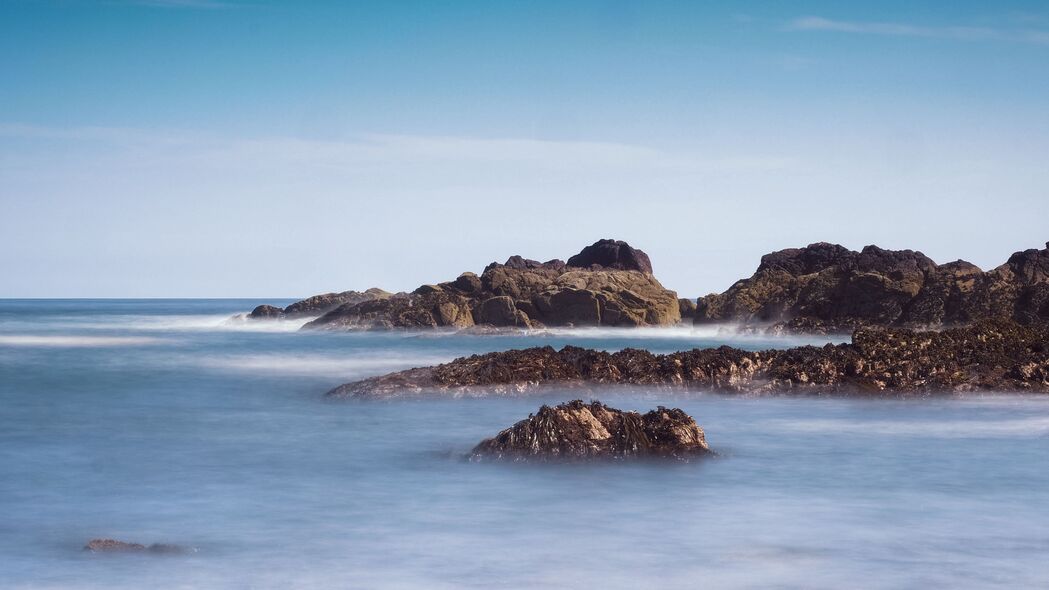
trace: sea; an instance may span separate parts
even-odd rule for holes
[[[717,328],[580,329],[509,335],[396,332],[327,333],[298,331],[301,323],[234,319],[263,300],[0,300],[0,589],[304,588],[399,589],[594,588],[1049,588],[1049,397],[1002,393],[913,399],[740,395],[643,389],[565,390],[513,397],[330,400],[323,393],[344,382],[487,351],[566,344],[611,350],[633,347],[662,352],[723,345],[760,349],[827,343],[836,339],[760,337]],[[581,397],[643,412],[660,405],[684,408],[702,426],[717,457],[692,462],[474,463],[462,458],[474,445],[546,405]],[[93,538],[181,545],[189,550],[180,554],[95,554],[82,549]]]

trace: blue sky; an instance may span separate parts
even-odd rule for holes
[[[453,277],[516,253],[540,259],[566,258],[601,236],[625,239],[649,252],[661,281],[689,297],[720,290],[754,270],[761,253],[817,241],[918,249],[942,262],[961,257],[991,268],[1016,250],[1044,245],[1049,230],[1049,9],[1044,2],[882,2],[861,6],[836,2],[366,2],[6,0],[0,11],[0,296],[290,296],[374,286],[397,290]]]

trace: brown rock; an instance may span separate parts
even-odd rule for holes
[[[624,412],[595,401],[588,404],[577,400],[552,407],[545,405],[535,414],[477,445],[469,455],[472,460],[500,459],[518,461],[578,460],[643,458],[672,458],[686,460],[711,454],[702,429],[683,410],[660,407],[643,415],[633,412]]]
[[[759,268],[750,278],[741,280],[722,293],[700,298],[694,323],[733,322],[751,326],[783,326],[790,331],[847,331],[864,326],[892,326],[921,328],[964,325],[974,321],[1008,317],[1022,323],[1049,321],[1049,250],[1028,250],[1014,254],[1006,264],[986,273],[974,265],[961,260],[939,266],[921,253],[908,250],[892,251],[870,246],[857,253],[837,245],[818,243],[803,248],[783,250],[763,256]]]
[[[631,247],[626,242],[609,239],[603,239],[585,248],[578,254],[569,258],[566,266],[588,269],[594,268],[610,270],[635,270],[648,274],[652,274],[652,267],[649,257],[643,251]]]
[[[424,285],[404,297],[390,297],[381,302],[369,301],[358,304],[344,304],[305,326],[306,329],[344,330],[363,329],[470,327],[475,323],[498,327],[581,326],[626,326],[671,325],[680,322],[680,305],[674,292],[666,289],[648,272],[621,269],[632,265],[643,267],[648,257],[621,241],[602,246],[600,241],[583,259],[604,261],[608,266],[593,263],[586,268],[568,267],[559,260],[543,262],[512,256],[503,264],[491,263],[479,277],[470,273],[462,273],[456,280],[435,285]]]

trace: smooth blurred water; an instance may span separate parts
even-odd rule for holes
[[[296,324],[228,322],[228,316],[254,307],[256,301],[0,301],[0,588],[811,588],[1044,587],[1049,585],[1049,398],[996,396],[904,401],[667,394],[663,391],[609,391],[600,397],[618,408],[646,410],[659,404],[681,406],[703,426],[719,458],[688,464],[535,465],[466,463],[460,459],[475,443],[533,412],[541,402],[570,400],[574,392],[540,398],[326,402],[322,392],[345,381],[476,352],[542,344],[647,348],[661,352],[726,343],[749,348],[796,345],[799,341],[721,336],[684,329],[559,331],[542,337],[299,333]],[[80,550],[93,537],[188,545],[200,550],[185,556],[93,555]]]

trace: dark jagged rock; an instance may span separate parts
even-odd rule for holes
[[[852,343],[754,352],[724,346],[658,355],[644,350],[626,349],[612,353],[567,346],[558,351],[548,346],[470,356],[432,367],[415,369],[342,385],[327,395],[345,397],[381,397],[442,391],[456,395],[517,394],[540,386],[627,385],[673,387],[729,392],[866,393],[889,392],[907,394],[981,390],[1049,392],[1049,326],[1025,326],[1009,320],[978,322],[966,327],[937,331],[919,331],[907,329],[865,328],[854,331]]]
[[[697,303],[693,299],[681,298],[679,301],[679,310],[683,321],[691,321],[695,319],[697,308]]]
[[[124,553],[145,552],[159,554],[178,554],[189,553],[194,550],[177,545],[155,543],[148,546],[137,543],[132,543],[111,539],[99,539],[93,539],[84,546],[84,550],[97,553]]]
[[[921,253],[908,250],[894,251],[868,246],[858,253],[837,245],[819,243],[800,248],[783,250],[763,256],[756,272],[749,278],[738,281],[723,293],[709,295],[699,300],[694,323],[735,322],[751,326],[772,326],[781,330],[820,332],[846,331],[865,326],[883,326],[929,328],[963,325],[983,319],[1012,319],[1026,324],[1049,321],[1049,243],[1046,250],[1028,250],[1013,254],[1004,265],[987,272],[964,260],[938,265]]]
[[[649,274],[653,272],[651,262],[647,254],[630,246],[626,242],[609,239],[602,239],[590,246],[585,247],[580,253],[569,258],[566,266],[588,269],[593,268],[611,270],[634,270]]]
[[[685,460],[710,454],[703,430],[683,410],[660,407],[643,415],[611,408],[597,401],[587,403],[578,400],[551,407],[544,404],[538,412],[478,444],[470,453],[471,460],[497,459],[523,461],[578,460],[644,458],[672,458]]]
[[[671,325],[680,322],[680,305],[674,292],[666,289],[651,275],[647,255],[622,242],[600,241],[579,254],[588,265],[582,269],[555,259],[544,263],[512,255],[504,264],[491,263],[480,276],[466,272],[453,281],[422,286],[406,296],[343,304],[303,328],[337,330],[402,328],[409,329],[445,328],[466,329],[476,325],[500,327],[539,328],[546,326],[624,326]]]
[[[269,305],[261,305],[255,308],[247,317],[251,319],[294,319],[320,316],[342,305],[360,303],[366,301],[390,298],[392,294],[381,289],[371,288],[363,292],[351,291],[316,295],[291,304],[283,309]]]

